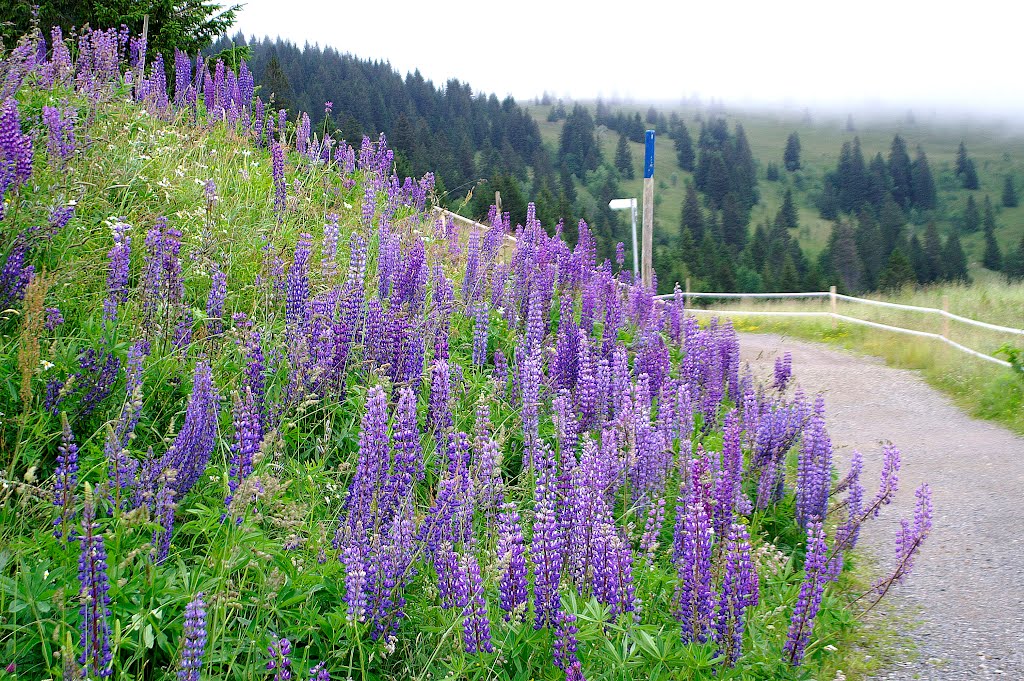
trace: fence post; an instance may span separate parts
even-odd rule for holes
[[[497,214],[498,219],[500,220],[502,216],[501,196],[499,191],[495,191],[495,203]]]
[[[949,338],[950,332],[949,303],[949,299],[948,295],[943,295],[942,299],[943,321],[942,338]]]
[[[835,315],[837,314],[837,299],[836,295],[837,293],[835,285],[831,285],[829,290],[830,300],[832,319],[832,327],[833,329],[837,328],[837,320]]]
[[[685,287],[684,306],[687,310],[690,304],[689,296],[691,289],[691,282],[690,277],[686,277],[685,282]]]
[[[653,276],[652,258],[653,240],[654,186],[653,180],[654,170],[655,130],[647,130],[645,134],[645,158],[644,163],[642,233],[642,255],[641,272],[643,285],[648,288],[652,286]]]

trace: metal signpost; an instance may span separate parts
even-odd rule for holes
[[[639,256],[637,236],[637,202],[636,198],[622,198],[609,201],[609,208],[613,210],[624,210],[629,209],[631,212],[632,234],[633,270],[635,276],[639,275]]]
[[[653,224],[654,190],[653,178],[654,172],[655,130],[646,130],[645,137],[644,176],[643,185],[643,217],[642,240],[643,251],[642,280],[645,287],[651,287],[653,279],[652,252],[653,244]]]

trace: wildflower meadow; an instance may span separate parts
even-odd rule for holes
[[[891,559],[877,566],[875,581],[850,577],[861,527],[886,508],[899,489],[900,452],[893,444],[836,466],[821,396],[803,394],[788,356],[761,382],[740,364],[738,336],[728,323],[701,323],[686,314],[682,294],[661,302],[618,262],[598,262],[591,230],[582,222],[574,245],[562,238],[562,225],[540,225],[532,209],[521,226],[493,209],[484,227],[433,210],[433,177],[399,178],[386,139],[337,140],[265,102],[247,69],[177,53],[172,65],[147,54],[145,41],[116,29],[64,34],[28,34],[0,59],[0,667],[0,679],[633,679],[832,678],[846,662],[863,613],[906,577],[932,523],[929,487],[918,486],[915,515],[901,522]],[[883,460],[881,480],[865,480],[864,457]]]

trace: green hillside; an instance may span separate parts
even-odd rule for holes
[[[1024,133],[1008,124],[980,119],[960,122],[947,122],[936,119],[880,116],[854,120],[855,131],[846,130],[847,117],[730,110],[709,112],[705,107],[653,105],[661,115],[677,114],[685,122],[695,143],[701,120],[714,116],[743,126],[758,165],[760,202],[752,209],[750,227],[775,217],[786,189],[791,188],[797,201],[800,228],[794,234],[809,257],[816,257],[826,245],[833,223],[820,217],[815,202],[826,173],[835,170],[842,144],[859,137],[865,160],[880,152],[886,158],[894,135],[899,134],[906,140],[911,156],[918,145],[924,149],[931,164],[939,196],[939,208],[932,213],[912,220],[913,233],[922,234],[925,220],[934,219],[943,237],[958,227],[968,193],[973,193],[980,203],[989,194],[995,207],[997,240],[1004,254],[1016,248],[1024,235],[1024,206],[1004,208],[1000,200],[1006,175],[1013,174],[1019,193],[1024,187]],[[666,133],[658,135],[656,145],[656,239],[664,243],[678,232],[686,182],[693,174],[678,168],[673,142]],[[795,131],[800,137],[802,169],[791,174],[783,171],[781,181],[769,182],[764,175],[769,161],[781,165],[787,137]],[[962,139],[977,167],[981,188],[972,192],[962,188],[954,173],[957,150]],[[548,117],[553,105],[532,104],[528,109],[540,126],[542,139],[551,150],[557,149],[563,121],[549,122]],[[980,267],[984,243],[980,232],[963,235],[962,241],[970,263],[971,276],[987,279],[991,274]],[[618,133],[599,126],[597,133],[606,161],[613,162]],[[639,173],[636,179],[620,179],[621,195],[639,197],[643,189]],[[611,111],[646,114],[651,104],[611,105]],[[638,171],[643,158],[643,145],[631,141],[629,145]],[[628,225],[619,224],[615,237],[628,243]],[[594,102],[584,102],[593,111]]]

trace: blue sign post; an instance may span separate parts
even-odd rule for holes
[[[653,180],[654,172],[655,130],[646,130],[645,137],[644,174],[643,189],[643,206],[642,249],[643,253],[642,272],[642,279],[644,286],[651,287],[653,280],[652,251],[653,243],[653,224],[654,190]]]

